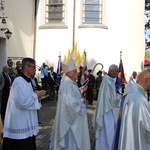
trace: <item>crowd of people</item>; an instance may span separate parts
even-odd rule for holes
[[[86,83],[82,83],[83,67],[81,66],[80,65],[79,70],[79,72],[77,68],[78,73],[78,77],[77,81],[76,81],[79,88],[84,84],[86,84],[88,88],[87,89],[86,93],[85,93],[87,101],[88,100],[88,105],[93,105],[93,100],[97,100],[98,96],[99,87],[100,87],[102,79],[102,75],[103,75],[102,71],[100,69],[97,73],[97,76],[95,77],[91,69],[88,70],[88,81]],[[50,67],[44,63],[43,63],[41,67],[37,70],[40,71],[40,75],[42,88],[46,90],[47,91],[49,95],[49,99],[51,100],[55,100],[56,98],[56,94],[58,97],[59,83],[57,81],[57,74],[54,70],[54,67]],[[62,75],[64,72],[63,70],[63,72]]]
[[[36,72],[36,61],[31,58],[23,58],[23,60],[16,62],[16,68],[13,67],[13,62],[10,58],[7,62],[7,65],[3,65],[3,70],[0,74],[1,117],[3,128],[3,139],[2,150],[36,150],[36,136],[39,131],[38,116],[38,112],[41,106],[40,98],[47,93],[49,94],[49,100],[55,100],[56,89],[58,93],[57,107],[55,119],[52,130],[52,133],[50,139],[50,150],[91,150],[86,105],[93,105],[93,100],[97,100],[95,112],[92,118],[93,127],[95,130],[95,150],[146,150],[150,149],[150,144],[149,140],[150,132],[150,106],[145,93],[150,90],[150,69],[143,70],[139,75],[135,70],[132,74],[127,85],[125,86],[124,93],[118,93],[116,86],[116,78],[118,75],[118,65],[114,64],[111,64],[108,69],[108,73],[103,73],[100,69],[97,73],[95,78],[91,69],[88,70],[88,80],[84,83],[82,82],[83,68],[81,65],[78,69],[71,57],[67,62],[62,62],[63,74],[60,85],[56,82],[57,74],[54,70],[54,67],[48,67],[44,62],[38,70],[41,72],[41,84],[40,86],[35,76]]]

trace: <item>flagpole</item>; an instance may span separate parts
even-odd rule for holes
[[[120,62],[122,59],[122,51],[120,51]]]
[[[58,61],[57,72],[56,82],[57,86],[59,86],[61,78],[61,73],[62,69],[61,62],[61,52],[60,52],[58,57]]]
[[[74,0],[73,7],[73,23],[72,36],[73,36],[72,39],[73,37],[72,42],[72,47],[74,47],[75,43],[75,19],[76,15],[75,17],[76,4],[76,0]]]
[[[60,58],[61,56],[61,52],[60,52],[58,57]]]
[[[89,79],[82,85],[87,86],[88,85]],[[85,59],[86,60],[87,53],[88,52],[84,51]],[[86,63],[86,65],[87,65],[87,64]],[[85,93],[84,92],[84,94],[85,94]]]
[[[84,51],[85,59],[86,61],[87,52]]]

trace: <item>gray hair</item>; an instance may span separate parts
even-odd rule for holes
[[[36,62],[34,59],[30,58],[26,57],[28,58],[23,58],[22,63],[22,69],[24,69],[25,65],[35,64]]]
[[[113,65],[109,66],[108,73],[113,70],[117,67],[119,66],[115,64],[111,64]]]

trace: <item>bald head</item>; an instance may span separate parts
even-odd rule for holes
[[[145,91],[148,91],[150,88],[150,69],[147,69],[143,71],[138,75],[137,81],[137,85],[138,84],[143,87]]]
[[[7,73],[9,68],[7,67],[9,66],[5,65],[3,67],[3,72]]]

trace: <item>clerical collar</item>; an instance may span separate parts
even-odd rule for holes
[[[20,76],[24,78],[27,82],[31,82],[31,78],[27,77],[26,75],[21,72]]]

